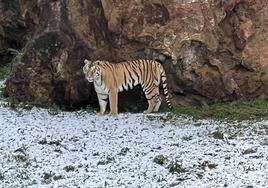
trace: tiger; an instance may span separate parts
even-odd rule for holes
[[[165,71],[161,63],[156,60],[149,60],[143,59],[120,62],[121,63],[111,63],[108,61],[104,61],[100,60],[92,61],[85,59],[84,61],[83,72],[87,81],[90,82],[94,82],[94,88],[96,92],[100,108],[98,115],[102,115],[105,113],[107,104],[109,98],[110,111],[110,115],[117,116],[118,112],[118,92],[123,92],[121,91],[131,89],[135,86],[139,84],[141,85],[146,98],[148,103],[148,108],[143,113],[148,113],[157,112],[161,104],[160,91],[159,93],[160,80],[162,83],[167,104],[171,109],[171,103],[169,99],[169,94],[167,86],[167,79]]]

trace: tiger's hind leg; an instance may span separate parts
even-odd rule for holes
[[[153,99],[149,100],[147,100],[148,104],[148,106],[147,110],[144,111],[144,113],[151,113],[153,110],[155,105],[155,101],[154,103]]]
[[[157,86],[156,84],[155,88],[156,86],[154,98],[155,102],[155,106],[153,110],[155,112],[157,112],[159,109],[162,101],[161,100],[159,89],[159,85]]]
[[[154,98],[156,98],[156,102],[157,101],[153,111],[156,112],[158,112],[159,109],[162,101],[161,100],[160,96],[158,95]]]
[[[144,90],[145,95],[147,99],[148,105],[147,111],[146,109],[144,112],[145,113],[149,113],[153,112],[157,107],[157,111],[161,103],[161,100],[159,105],[159,102],[156,97],[157,95],[158,97],[158,93],[157,89],[151,88],[151,91],[149,88],[148,91],[145,89]]]
[[[103,115],[105,113],[107,104],[108,102],[108,95],[97,93],[99,104],[100,108],[100,112],[96,114],[100,115]]]

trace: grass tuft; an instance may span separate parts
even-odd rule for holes
[[[158,155],[154,157],[153,162],[159,165],[164,165],[168,159],[166,159],[168,158],[163,155]]]
[[[43,182],[47,184],[51,183],[52,181],[52,177],[56,174],[51,172],[51,171],[49,172],[44,172],[43,175]]]
[[[98,161],[97,165],[105,165],[115,162],[115,158],[111,156],[105,156],[107,157],[103,157],[100,161]]]
[[[15,49],[11,48],[7,49],[14,55],[14,57],[11,62],[7,64],[4,66],[0,66],[0,80],[4,80],[6,79],[12,74],[13,68],[17,63],[21,61],[22,58],[33,43],[33,39],[29,38],[28,38],[26,43],[22,49],[20,50]]]
[[[71,165],[67,165],[69,166],[65,166],[64,169],[66,172],[70,172],[75,171],[75,167]]]
[[[130,149],[127,147],[123,147],[125,148],[122,148],[118,155],[124,156],[128,154],[126,153],[128,153]]]
[[[60,107],[60,106],[56,105],[58,104],[52,103],[50,104],[46,101],[39,99],[30,100],[22,102],[17,102],[13,100],[10,97],[4,98],[3,94],[2,96],[1,87],[0,90],[0,99],[3,101],[5,101],[5,106],[10,107],[15,110],[20,108],[29,111],[33,109],[34,107],[39,108],[47,109],[49,114],[53,115],[57,115],[58,114],[62,111]]]
[[[224,135],[221,131],[217,130],[213,132],[212,135],[214,139],[224,139]]]
[[[4,66],[0,67],[0,80],[5,80],[10,75],[11,69],[11,63],[8,64]]]
[[[268,101],[263,99],[254,99],[250,100],[240,100],[235,102],[223,103],[218,103],[204,107],[179,106],[175,107],[171,110],[174,114],[179,115],[184,115],[191,116],[196,119],[200,119],[209,118],[220,120],[236,120],[240,121],[245,120],[258,120],[268,118]]]
[[[175,173],[179,173],[177,174],[184,172],[185,172],[185,170],[182,166],[178,161],[171,161],[167,168],[169,169],[169,172],[174,174]]]
[[[4,174],[1,172],[0,173],[0,181],[4,180],[5,178]]]

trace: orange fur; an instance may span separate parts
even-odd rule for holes
[[[87,80],[90,82],[94,82],[94,88],[97,93],[100,106],[100,114],[104,114],[109,97],[111,114],[115,116],[118,112],[118,92],[125,90],[132,89],[135,85],[141,84],[149,105],[145,113],[150,113],[153,111],[157,112],[161,104],[161,99],[159,93],[159,89],[160,81],[162,81],[167,103],[171,106],[169,99],[165,72],[162,65],[158,62],[153,60],[138,60],[130,61],[114,64],[110,63],[107,61],[96,61],[92,62],[85,59],[85,64],[83,68],[83,71]]]

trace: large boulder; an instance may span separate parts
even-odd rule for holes
[[[22,1],[17,0],[15,4],[18,16],[24,24],[26,33],[32,37],[26,42],[21,42],[21,37],[14,38],[12,32],[8,35],[20,44],[27,44],[19,61],[14,67],[13,72],[7,83],[7,94],[16,101],[37,100],[49,103],[55,103],[69,107],[78,107],[96,103],[96,97],[92,85],[87,83],[82,73],[83,59],[102,59],[117,62],[140,58],[158,59],[162,61],[168,76],[168,83],[172,97],[173,104],[203,104],[220,101],[230,101],[243,98],[267,97],[268,36],[268,2],[260,0],[234,0],[224,1],[220,0],[198,1],[183,0],[179,1],[167,0],[149,0],[145,1],[111,0],[58,0]],[[0,5],[8,7],[0,13],[11,18],[9,1],[3,1]],[[138,100],[143,98],[139,89],[132,92]],[[121,101],[129,99],[129,93],[121,96]],[[6,24],[1,24],[3,28],[7,28]],[[20,23],[14,22],[16,28]],[[5,47],[8,43],[0,44]],[[29,14],[26,20],[25,13]],[[0,26],[0,36],[2,30]]]

